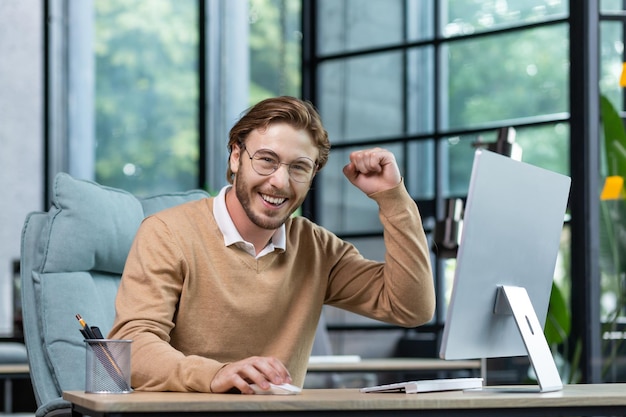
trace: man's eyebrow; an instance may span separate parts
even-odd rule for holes
[[[282,158],[274,151],[268,148],[261,148],[254,152],[254,154],[255,154],[259,152],[264,152],[269,153],[275,156],[280,160],[282,160]],[[304,159],[311,161],[315,164],[316,162],[314,159],[308,156],[300,156],[293,159],[292,162],[297,160]]]

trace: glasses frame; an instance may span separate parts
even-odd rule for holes
[[[245,150],[250,160],[252,168],[258,175],[265,176],[269,176],[276,172],[281,165],[285,165],[287,169],[290,179],[298,183],[303,184],[310,183],[315,176],[318,170],[318,164],[310,158],[306,157],[300,157],[289,163],[281,162],[277,154],[269,149],[263,148],[256,150],[252,155],[244,144],[240,144],[241,149]],[[292,167],[296,161],[301,159],[305,159],[311,161],[313,165],[312,173],[309,179],[302,181],[295,178],[292,172]],[[276,163],[273,168],[272,171],[267,173],[259,172],[255,166],[254,160],[260,160],[254,157],[260,152],[266,152],[275,156],[276,158]]]

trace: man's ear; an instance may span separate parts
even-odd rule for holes
[[[238,170],[240,164],[241,152],[242,150],[240,145],[238,144],[232,146],[232,150],[230,154],[229,159],[230,168],[233,174],[236,174]]]

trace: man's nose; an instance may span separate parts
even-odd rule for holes
[[[289,164],[280,163],[277,169],[271,174],[270,179],[272,184],[277,187],[282,188],[289,186],[290,182]]]

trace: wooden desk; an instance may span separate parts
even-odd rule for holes
[[[383,359],[362,359],[359,361],[351,361],[343,362],[339,361],[319,362],[308,363],[307,372],[402,372],[409,373],[413,372],[442,371],[471,370],[480,373],[481,367],[481,360],[445,360],[430,358],[385,358]]]
[[[341,417],[352,416],[453,416],[535,416],[626,415],[626,384],[566,385],[562,391],[547,393],[504,393],[481,391],[465,392],[459,391],[417,394],[364,394],[355,389],[321,389],[305,390],[299,395],[287,396],[220,394],[135,392],[128,394],[87,394],[82,391],[64,392],[63,398],[71,402],[74,416],[90,415],[94,417],[169,416],[179,415],[224,417],[247,416],[254,413],[267,417],[282,417],[296,415],[321,415]]]

